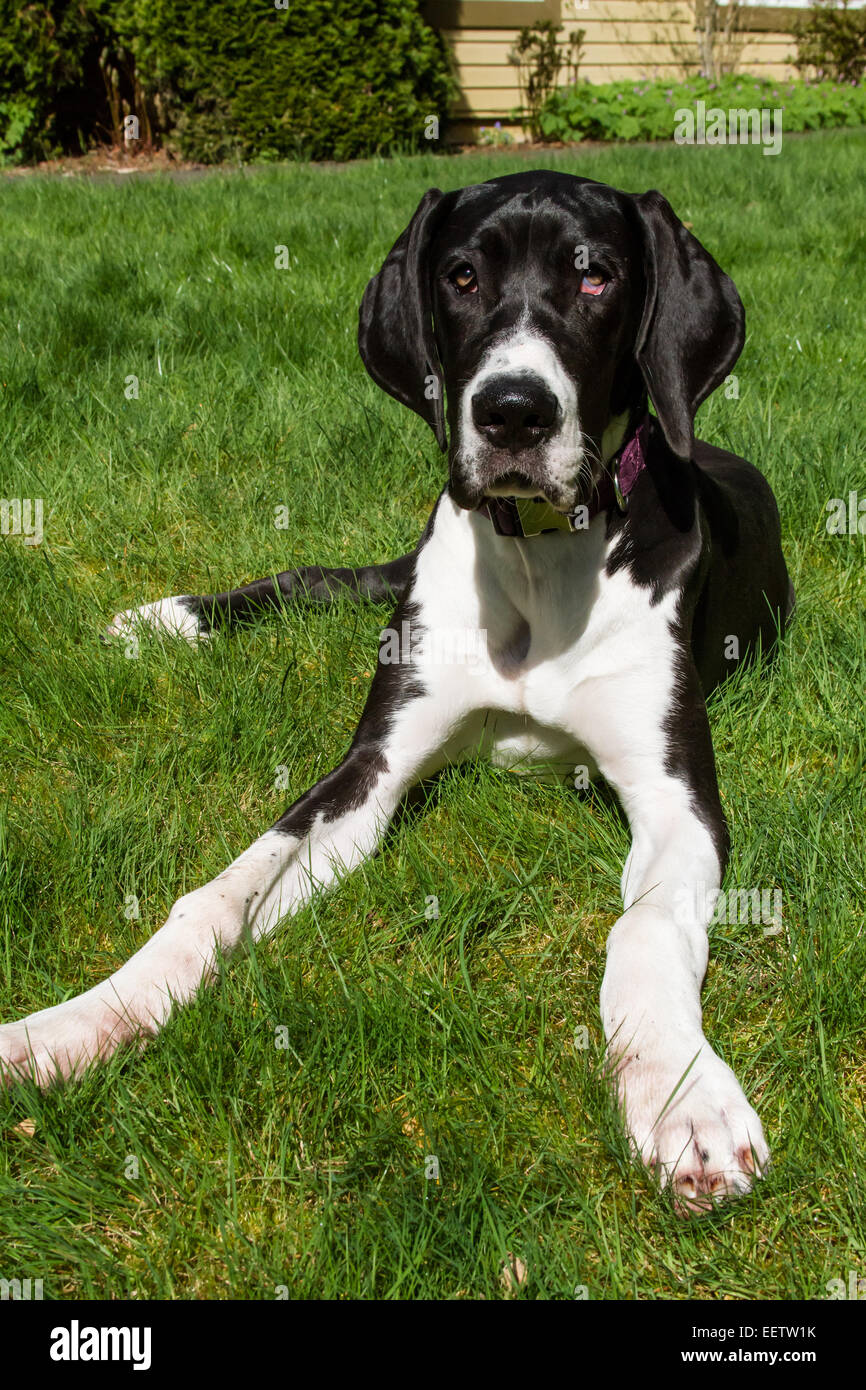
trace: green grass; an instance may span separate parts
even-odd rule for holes
[[[862,131],[790,139],[774,160],[749,147],[574,150],[539,161],[639,191],[658,186],[736,280],[749,316],[738,401],[718,393],[701,411],[699,433],[756,461],[776,489],[799,606],[796,624],[771,670],[746,669],[710,706],[720,783],[734,844],[727,884],[782,888],[785,932],[771,937],[754,925],[716,927],[704,999],[707,1032],[760,1110],[776,1162],[758,1192],[700,1222],[682,1222],[633,1165],[599,1073],[602,1043],[597,999],[628,833],[610,799],[514,779],[481,766],[447,774],[372,863],[230,968],[141,1055],[125,1053],[77,1085],[41,1095],[25,1084],[0,1097],[0,1277],[43,1277],[46,1297],[273,1297],[281,1284],[294,1296],[498,1298],[507,1250],[528,1266],[520,1296],[615,1298],[824,1297],[827,1279],[866,1273],[864,1142],[864,538],[825,533],[827,500],[865,489],[862,385],[864,373]],[[355,349],[356,308],[365,284],[429,184],[452,187],[524,167],[521,156],[477,156],[110,182],[30,177],[3,182],[0,349],[1,496],[45,498],[44,544],[0,539],[0,753],[2,757],[0,1017],[11,1020],[99,981],[163,922],[175,897],[216,873],[342,755],[361,709],[387,608],[294,614],[202,648],[144,643],[137,661],[97,640],[114,610],[174,592],[207,592],[300,563],[384,560],[413,545],[441,482],[443,464],[425,427],[366,379]],[[291,269],[274,270],[276,243],[290,247]],[[425,1180],[425,1154],[439,1157],[440,1183]],[[124,397],[128,375],[140,377],[139,400]],[[273,527],[277,506],[289,506],[288,530]],[[288,766],[288,790],[274,789],[276,766]],[[439,919],[425,918],[427,895],[439,897]],[[141,919],[123,915],[134,893]]]

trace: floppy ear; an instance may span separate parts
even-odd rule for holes
[[[680,458],[690,458],[694,439],[694,416],[701,403],[724,380],[743,348],[746,315],[734,284],[694,236],[681,223],[666,200],[655,190],[634,198],[644,237],[646,300],[636,348],[636,358],[668,444]]]
[[[434,231],[452,197],[434,188],[424,195],[411,221],[392,248],[380,271],[369,282],[360,307],[358,345],[365,368],[376,383],[393,397],[420,415],[431,427],[443,452],[447,446],[445,426],[442,375],[433,332],[431,281],[429,250]]]

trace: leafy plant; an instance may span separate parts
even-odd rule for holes
[[[582,82],[569,89],[559,89],[549,96],[539,118],[540,131],[547,140],[655,141],[672,139],[676,123],[675,114],[680,108],[693,108],[698,99],[703,99],[709,107],[783,109],[783,132],[792,132],[839,126],[854,126],[866,123],[866,86],[825,82],[812,83],[800,80],[780,84],[769,79],[730,74],[716,83],[700,77],[678,84],[663,80],[636,84],[630,81],[594,85]]]
[[[36,120],[36,112],[35,103],[23,97],[0,103],[0,166],[14,161],[17,151],[22,147],[30,128]]]
[[[566,45],[561,45],[557,39],[564,26],[548,19],[520,29],[514,46],[508,54],[508,62],[518,67],[518,78],[523,105],[522,115],[534,140],[540,138],[540,113],[556,88],[561,70],[566,67],[566,83],[576,83],[586,30],[575,30],[570,33]]]
[[[514,136],[507,130],[503,128],[500,121],[496,121],[492,127],[481,126],[479,131],[478,144],[485,147],[500,148],[509,146],[514,144]]]
[[[806,18],[798,21],[795,27],[797,50],[795,65],[800,72],[812,72],[819,78],[831,78],[841,81],[860,81],[866,71],[866,10],[849,8],[848,0],[817,0]]]
[[[25,4],[20,0],[0,0],[0,148],[6,163],[47,157],[61,147],[80,148],[80,131],[88,124],[82,110],[83,94],[94,76],[90,59],[99,36],[99,7],[67,0]]]

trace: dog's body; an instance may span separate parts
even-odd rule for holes
[[[342,764],[312,788],[218,878],[177,901],[165,926],[108,981],[76,999],[0,1029],[0,1062],[43,1081],[73,1072],[134,1034],[153,1031],[213,973],[216,954],[268,933],[319,889],[372,854],[406,792],[447,762],[484,752],[503,766],[601,774],[619,795],[634,837],[622,877],[623,913],[610,934],[600,1005],[611,1059],[632,1143],[689,1210],[746,1189],[769,1158],[760,1123],[733,1075],[704,1039],[699,995],[707,961],[707,927],[727,856],[727,832],[718,792],[704,696],[756,647],[771,648],[793,607],[773,493],[751,464],[692,438],[693,413],[735,362],[743,342],[743,310],[732,284],[656,193],[637,198],[566,174],[516,174],[452,194],[429,193],[365,294],[358,343],[373,379],[427,420],[445,449],[447,396],[451,475],[415,551],[389,564],[353,570],[304,569],[218,596],[173,598],[118,616],[111,631],[119,635],[142,623],[193,638],[287,600],[326,601],[337,593],[395,600],[399,652],[381,660],[355,738]],[[437,634],[485,635],[462,646],[470,661],[432,648]],[[648,391],[659,418],[645,416]]]

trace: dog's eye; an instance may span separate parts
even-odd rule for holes
[[[460,294],[469,294],[477,292],[478,286],[476,275],[472,266],[467,262],[457,267],[450,277],[452,283]]]
[[[600,295],[608,282],[607,278],[601,273],[592,271],[588,271],[583,276],[581,284],[581,292],[590,295]]]

